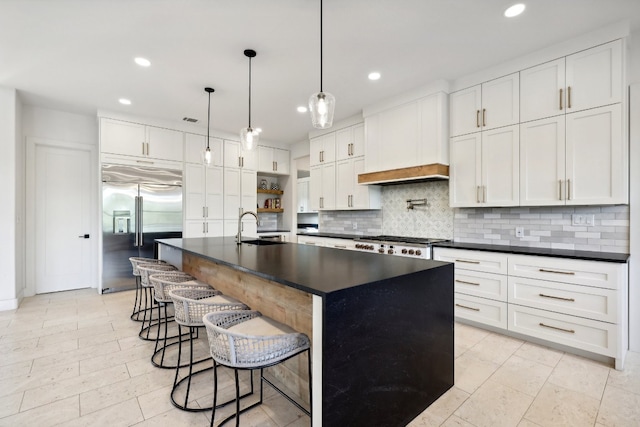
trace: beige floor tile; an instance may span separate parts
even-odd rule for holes
[[[310,418],[304,413],[280,395],[276,395],[272,397],[264,399],[263,403],[260,407],[267,415],[277,425],[281,427],[287,426],[296,421],[301,419],[306,420],[308,426],[310,423]]]
[[[136,399],[133,398],[126,401],[97,411],[85,416],[59,424],[55,427],[78,427],[95,426],[124,427],[133,425],[144,420]]]
[[[46,404],[111,384],[128,379],[129,377],[128,371],[124,365],[90,373],[67,379],[54,382],[41,387],[34,388],[26,391],[24,402],[21,408],[22,411]]]
[[[522,419],[518,425],[518,427],[543,427],[539,425],[526,419]]]
[[[455,386],[450,389],[424,411],[408,425],[412,427],[418,427],[436,425],[440,425],[456,411],[459,407],[470,395],[470,394]]]
[[[19,340],[26,339],[37,338],[45,336],[57,334],[63,332],[74,331],[78,329],[76,324],[65,324],[57,326],[48,328],[41,328],[19,331],[7,331],[0,340],[0,342],[4,342],[6,340]]]
[[[137,397],[137,400],[140,408],[145,419],[149,419],[169,411],[174,407],[170,399],[170,395],[172,386],[168,385]]]
[[[11,394],[0,398],[0,426],[3,423],[1,418],[16,414],[19,412],[21,403],[22,403],[24,392],[19,392],[17,393]]]
[[[504,363],[518,348],[522,346],[523,342],[524,341],[513,338],[493,333],[492,333],[481,340],[466,352],[479,359],[498,364]]]
[[[625,363],[624,371],[619,371],[611,369],[609,373],[609,377],[606,384],[640,395],[640,353],[628,352]]]
[[[195,427],[209,427],[209,418],[203,413],[193,413],[182,411],[176,408],[174,408],[166,412],[145,420],[137,424],[132,425],[136,427],[179,427],[184,426]]]
[[[32,360],[26,360],[24,361],[0,367],[0,381],[6,379],[17,377],[29,374],[31,372]]]
[[[78,339],[89,338],[93,336],[102,334],[114,330],[109,323],[103,323],[91,328],[81,328],[70,331],[65,331],[54,334],[39,337],[38,345],[41,346],[49,345],[58,343],[66,339]]]
[[[24,391],[69,378],[76,377],[79,375],[79,368],[77,362],[72,362],[65,365],[58,366],[54,369],[47,371],[27,374],[7,379],[0,381],[0,396],[3,396]]]
[[[542,389],[527,412],[524,417],[528,420],[545,427],[588,426],[592,426],[595,422],[599,404],[599,400],[590,397],[584,394],[552,384],[547,383]]]
[[[476,426],[481,427],[516,426],[533,401],[533,397],[512,389],[490,379],[486,382],[455,411],[455,415]]]
[[[456,322],[454,326],[454,341],[456,346],[465,351],[472,347],[490,334],[490,332],[477,328],[460,323]]]
[[[573,355],[565,354],[558,363],[549,377],[547,382],[572,390],[579,392],[596,399],[600,400],[606,384],[610,369],[607,367],[597,362]]]
[[[452,415],[440,426],[445,427],[476,427],[475,425],[468,422],[454,415]]]
[[[22,352],[26,350],[32,350],[37,348],[39,338],[34,338],[23,340],[7,340],[0,343],[0,354],[6,354],[14,352]]]
[[[22,412],[5,418],[0,419],[0,426],[14,427],[17,426],[30,426],[47,427],[56,425],[77,418],[79,414],[78,396],[74,396],[69,398],[46,405],[35,408],[31,410]]]
[[[532,343],[526,342],[514,353],[517,356],[548,366],[555,367],[562,357],[564,353],[561,351]]]
[[[87,358],[80,361],[80,372],[84,374],[109,367],[115,366],[145,357],[146,357],[149,362],[153,350],[153,343],[147,342],[146,344],[138,347],[133,347],[129,349],[117,351],[105,354],[101,354],[91,358]]]
[[[52,367],[73,361],[78,362],[104,355],[110,355],[120,351],[120,349],[117,342],[106,342],[108,343],[99,344],[94,346],[75,349],[67,351],[62,351],[57,354],[46,357],[43,357],[35,359],[33,365],[33,371],[38,372],[46,370],[50,367]],[[94,370],[99,370],[98,368]],[[82,373],[87,373],[86,371]]]
[[[61,341],[61,342],[56,345],[51,345],[43,347],[37,347],[33,349],[24,349],[8,353],[4,353],[0,360],[0,366],[4,366],[20,362],[29,359],[35,359],[49,357],[53,357],[58,353],[77,349],[77,340],[75,339]]]
[[[534,397],[535,397],[540,390],[551,373],[553,368],[536,362],[513,355],[494,373],[491,379],[501,384]]]
[[[456,387],[468,393],[474,393],[501,365],[488,361],[479,359],[467,352],[455,360],[454,369],[455,380],[454,383]]]
[[[630,426],[640,426],[640,395],[628,392],[619,388],[611,386],[606,386],[603,398],[601,402],[597,418],[597,423],[607,427]]]

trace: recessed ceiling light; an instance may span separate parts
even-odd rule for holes
[[[119,101],[121,104],[126,105],[131,105],[131,100],[124,98],[120,98]]]
[[[381,75],[379,72],[372,72],[370,74],[369,72],[368,78],[371,80],[375,80],[373,81],[380,79]]]
[[[526,7],[524,4],[521,3],[513,5],[505,10],[504,15],[506,17],[514,17],[519,15],[524,11]]]
[[[140,66],[144,67],[148,67],[152,64],[151,63],[148,59],[141,57],[137,57],[133,60]]]
[[[298,112],[301,113],[306,113],[308,111],[307,108],[308,107],[302,106],[298,106],[297,109]]]

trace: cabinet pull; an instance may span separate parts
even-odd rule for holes
[[[575,275],[575,272],[569,272],[553,270],[546,269],[540,268],[539,271],[542,272],[552,273],[570,275]]]
[[[569,178],[567,181],[567,199],[570,200],[571,200],[571,181]]]
[[[316,243],[314,242],[304,242],[304,244],[309,245],[316,245]]]
[[[209,214],[208,216],[208,205],[206,208],[206,216],[208,219]]]
[[[559,200],[561,201],[562,199],[562,180],[559,180],[558,195]]]
[[[346,246],[344,245],[334,245],[335,248],[346,249]]]
[[[239,167],[243,166],[241,164],[241,157],[238,157],[238,167]]]
[[[483,186],[483,195],[482,202],[485,203],[486,203],[487,187],[485,186]]]
[[[147,153],[145,154],[150,155],[150,148],[149,143],[146,143],[146,149]]]
[[[208,235],[208,223],[204,223],[206,224],[206,232]]]
[[[476,113],[476,127],[479,128],[480,128],[480,124],[479,120],[480,114],[480,110],[477,110]]]
[[[567,109],[571,109],[571,88],[569,85],[567,88],[567,94],[568,98],[567,103]]]
[[[144,142],[140,143],[142,144],[142,155],[143,155],[147,154],[145,152],[145,144]]]
[[[471,307],[456,303],[455,306],[466,309],[476,311],[480,311],[480,309],[478,308]]]
[[[570,329],[566,329],[558,327],[547,325],[541,322],[540,321],[539,326],[540,326],[552,329],[570,333],[574,334],[575,332],[575,330]]]
[[[203,229],[202,227],[203,233],[204,235],[206,233],[205,229],[206,231],[205,226],[205,222],[201,223],[203,224]]]
[[[455,259],[455,262],[467,263],[472,264],[480,264],[480,262],[478,261],[474,261],[459,259]]]
[[[563,90],[561,87],[559,90],[559,109],[562,110],[563,110]]]
[[[477,203],[480,203],[480,199],[479,194],[480,186],[477,186],[476,191],[476,199]]]
[[[204,218],[206,217],[205,208],[203,205],[202,210],[202,217]]]
[[[244,167],[244,157],[241,157],[241,166]]]
[[[480,286],[480,284],[478,283],[466,281],[456,279],[455,282],[465,284],[477,286]]]
[[[482,126],[486,127],[486,109],[483,109],[482,112]]]
[[[548,295],[540,293],[539,296],[541,297],[554,299],[572,302],[575,302],[575,299],[573,298],[558,297],[556,296]]]
[[[150,164],[154,164],[154,162],[152,161],[136,160],[137,163]]]

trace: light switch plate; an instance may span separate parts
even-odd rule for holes
[[[522,227],[516,227],[515,229],[515,233],[516,237],[520,238],[524,237],[524,228]]]

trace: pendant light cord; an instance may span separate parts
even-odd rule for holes
[[[253,58],[249,57],[249,112],[248,116],[249,120],[249,128],[251,128],[251,59]]]
[[[210,100],[211,92],[208,92],[208,113],[207,132],[207,149],[210,149],[209,144],[210,120]]]
[[[320,55],[320,92],[323,92],[323,84],[322,86],[323,80],[323,0],[320,0]]]

